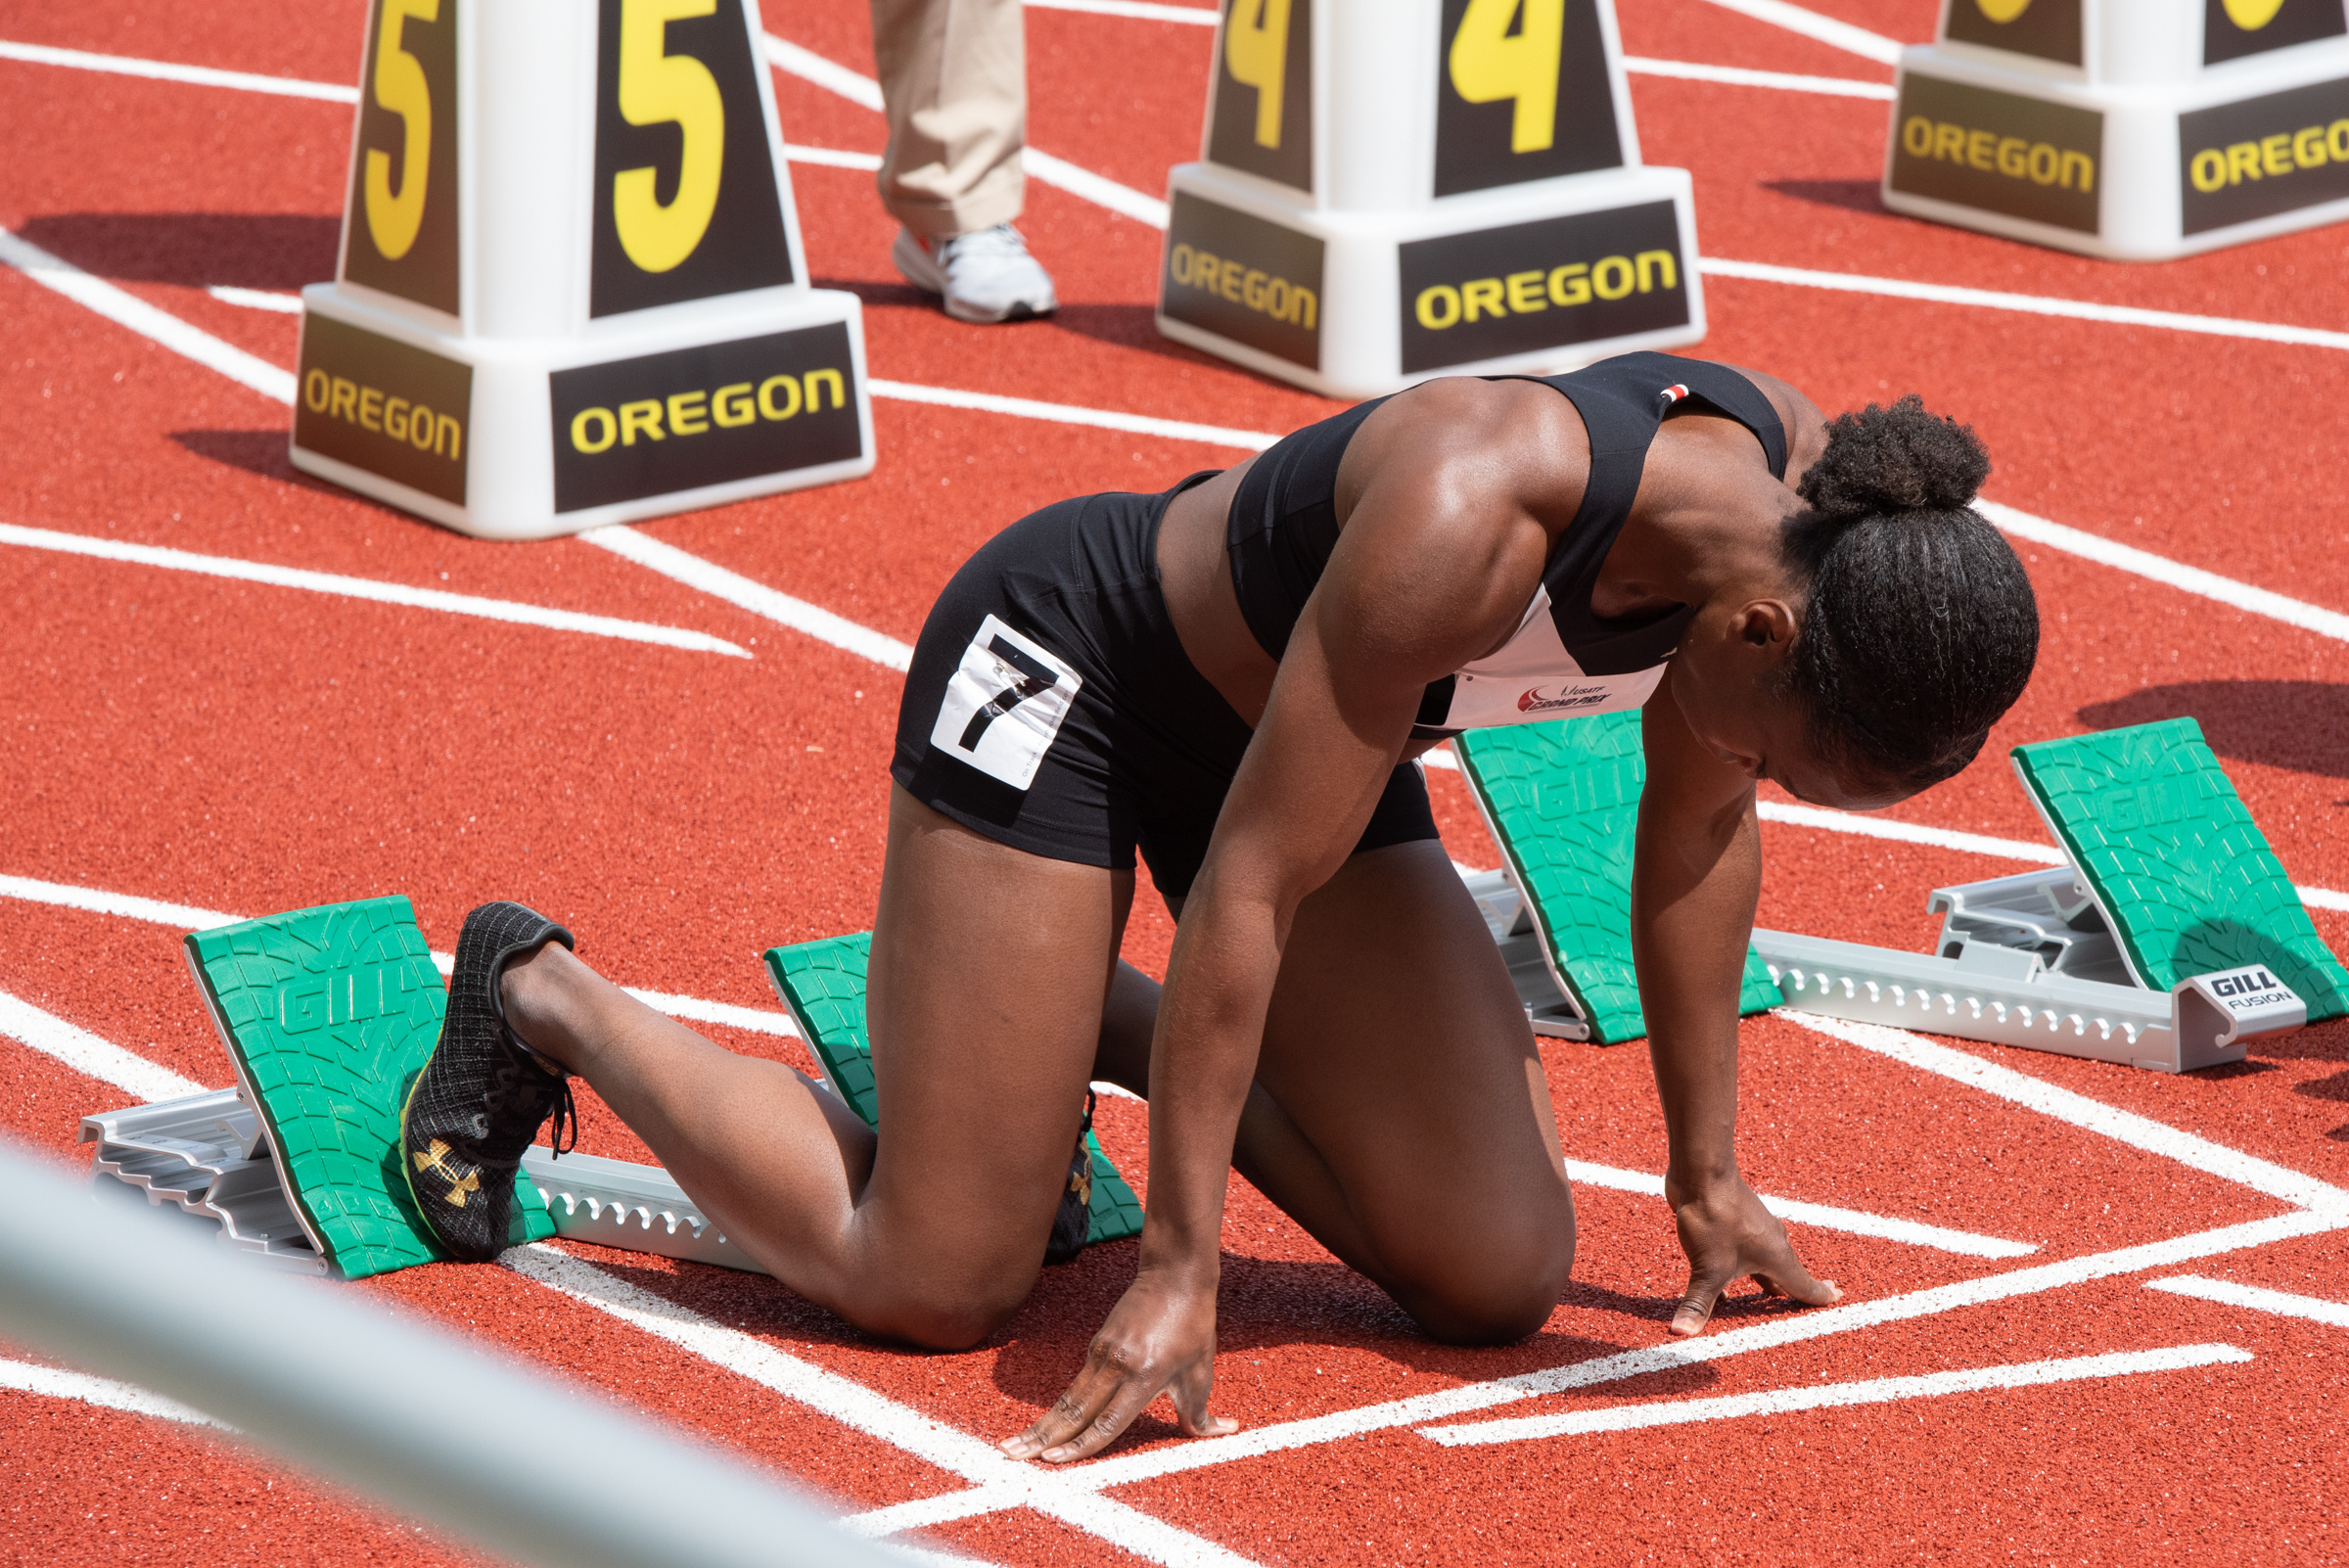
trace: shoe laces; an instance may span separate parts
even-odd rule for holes
[[[1006,223],[939,242],[935,254],[942,264],[950,265],[953,261],[963,259],[1026,258],[1029,254],[1024,239],[1012,225]]]
[[[527,1129],[533,1139],[537,1127],[551,1115],[550,1136],[553,1158],[576,1148],[578,1123],[569,1076],[549,1080],[548,1075],[528,1063],[510,1062],[499,1069],[484,1096],[492,1140]],[[568,1130],[570,1143],[563,1142]]]

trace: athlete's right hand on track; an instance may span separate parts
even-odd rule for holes
[[[1092,1341],[1083,1368],[1052,1407],[1026,1431],[997,1445],[1001,1451],[1017,1460],[1039,1456],[1052,1463],[1085,1458],[1108,1445],[1163,1392],[1171,1396],[1183,1433],[1194,1437],[1222,1436],[1238,1429],[1236,1421],[1208,1414],[1214,1377],[1216,1308],[1214,1283],[1201,1287],[1174,1284],[1162,1273],[1138,1273]]]
[[[1680,1238],[1690,1265],[1690,1281],[1671,1323],[1672,1334],[1684,1337],[1702,1332],[1727,1287],[1742,1274],[1750,1274],[1765,1296],[1782,1295],[1808,1306],[1825,1306],[1842,1298],[1834,1281],[1815,1279],[1796,1256],[1781,1222],[1766,1209],[1741,1176],[1733,1174],[1699,1190],[1667,1177],[1667,1198],[1674,1210]]]

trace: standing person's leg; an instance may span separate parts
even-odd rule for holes
[[[876,58],[891,138],[877,181],[884,207],[903,225],[892,257],[910,282],[944,298],[946,309],[963,320],[993,322],[1048,313],[1057,306],[1052,284],[1010,225],[1023,209],[1026,97],[1023,19],[1020,0],[871,0]]]
[[[1036,1274],[1070,1161],[1131,886],[1131,874],[1043,858],[982,838],[894,789],[888,854],[868,978],[868,1012],[885,1135],[878,1136],[823,1086],[780,1064],[732,1054],[626,994],[555,943],[506,968],[502,993],[508,1021],[525,1042],[585,1079],[729,1236],[787,1285],[870,1331],[939,1347],[964,1347],[995,1329],[1024,1300]]]

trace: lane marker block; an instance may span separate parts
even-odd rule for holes
[[[1613,1044],[1646,1034],[1631,945],[1630,905],[1636,816],[1645,774],[1639,712],[1463,732],[1453,743],[1478,809],[1503,855],[1503,868],[1471,881],[1538,1034]],[[1741,1015],[1768,1010],[1785,1000],[1759,954],[1749,947],[1739,998]]]
[[[869,932],[770,948],[763,957],[771,983],[821,1066],[828,1085],[869,1125],[877,1128],[879,1108],[866,1023],[865,995],[871,938]],[[1088,1131],[1092,1177],[1087,1244],[1139,1236],[1143,1219],[1142,1204]]]
[[[752,1],[598,0],[566,7],[372,0],[336,279],[304,289],[292,459],[299,468],[467,533],[495,538],[542,537],[864,475],[875,462],[859,303],[853,294],[810,288],[757,10]]]
[[[2349,217],[2349,28],[2340,0],[1943,0],[1936,41],[1901,52],[1882,188],[1890,209],[2092,254],[2130,260],[2168,259]]]
[[[1691,345],[1706,331],[1688,171],[1642,164],[1611,0],[1557,0],[1526,7],[1477,0],[1224,0],[1200,160],[1172,170],[1156,321],[1164,335],[1332,397],[1384,393],[1433,375],[1559,370],[1629,349]]]

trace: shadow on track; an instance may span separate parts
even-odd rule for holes
[[[73,212],[29,218],[18,231],[22,238],[88,271],[109,279],[198,287],[221,285],[260,290],[291,291],[335,277],[341,218],[329,215],[187,212],[112,213]]]
[[[2325,777],[2349,779],[2349,684],[2305,680],[2211,680],[2149,686],[2130,695],[2078,709],[2077,717],[2092,728],[2101,730],[2185,716],[2195,717],[2213,751],[2224,757]]]
[[[1765,188],[1805,203],[1874,214],[1888,213],[1881,200],[1879,184],[1873,180],[1790,180],[1764,181]]]

